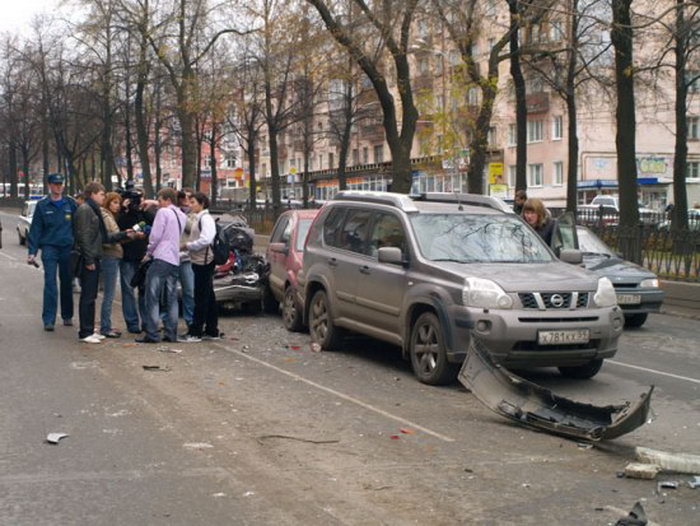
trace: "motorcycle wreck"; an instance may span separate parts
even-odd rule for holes
[[[262,309],[262,300],[269,275],[269,265],[262,256],[254,253],[254,230],[250,228],[244,218],[237,216],[223,216],[218,223],[220,227],[220,236],[230,249],[228,261],[216,267],[214,275],[214,290],[217,303],[224,308],[240,308],[250,313],[259,313]]]
[[[635,401],[617,405],[599,406],[579,402],[560,396],[545,388],[516,375],[494,362],[486,346],[476,335],[472,335],[468,352],[459,375],[459,381],[481,402],[493,412],[527,427],[557,435],[593,442],[617,438],[634,430],[646,423],[649,415],[653,385]]]

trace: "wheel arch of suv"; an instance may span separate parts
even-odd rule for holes
[[[307,284],[305,290],[303,310],[303,324],[308,327],[310,305],[314,294],[319,290],[329,291],[329,286],[323,276],[316,277]],[[329,309],[333,309],[333,305],[329,305]]]
[[[438,297],[432,296],[422,296],[411,298],[405,312],[404,319],[402,339],[403,343],[402,348],[402,353],[405,358],[409,356],[411,332],[415,323],[419,316],[425,312],[432,312],[437,316],[443,331],[443,335],[446,346],[448,350],[453,350],[453,336],[449,321],[449,315],[443,301]]]

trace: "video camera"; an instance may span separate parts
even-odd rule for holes
[[[129,178],[125,183],[123,188],[117,188],[115,191],[121,196],[123,200],[129,200],[128,210],[134,210],[138,210],[141,204],[143,197],[143,193],[139,190],[135,188],[135,184],[133,180]]]

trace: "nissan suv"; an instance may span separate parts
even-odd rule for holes
[[[340,345],[345,330],[355,331],[400,346],[419,380],[432,385],[453,382],[466,355],[472,330],[487,344],[494,361],[508,367],[557,366],[566,377],[591,378],[601,369],[603,359],[615,355],[624,320],[611,282],[576,265],[581,262],[581,252],[563,249],[559,259],[527,224],[498,199],[479,195],[434,193],[417,196],[380,192],[342,191],[320,211],[309,232],[298,288],[304,317],[313,341],[328,351]]]

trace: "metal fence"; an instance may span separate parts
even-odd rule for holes
[[[687,228],[677,232],[673,230],[669,216],[664,213],[640,213],[640,224],[634,227],[620,227],[619,222],[619,213],[610,210],[580,209],[577,214],[577,223],[586,226],[592,230],[616,252],[623,254],[625,258],[633,261],[656,273],[660,278],[681,281],[700,282],[700,221],[691,219]]]

